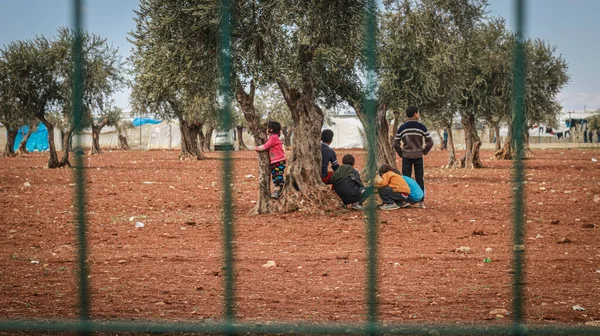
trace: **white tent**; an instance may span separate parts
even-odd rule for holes
[[[147,144],[147,149],[176,149],[180,148],[181,144],[181,133],[179,127],[179,123],[172,121],[170,122],[164,121],[159,124],[153,126],[150,133]]]
[[[364,144],[366,143],[366,136],[361,121],[354,115],[337,115],[330,118],[330,122],[324,125],[322,129],[331,129],[334,133],[334,137],[331,146],[333,148],[365,148]]]

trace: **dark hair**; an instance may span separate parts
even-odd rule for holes
[[[345,154],[342,160],[343,165],[344,164],[348,164],[352,166],[354,166],[355,162],[355,158],[350,154]]]
[[[381,176],[382,175],[390,171],[392,171],[397,174],[402,176],[402,173],[396,168],[395,168],[389,164],[382,164],[378,170],[378,172]]]
[[[268,121],[267,126],[267,128],[272,130],[272,134],[277,134],[279,135],[281,131],[281,125],[279,122],[273,121]]]
[[[415,115],[414,114],[419,112],[419,108],[416,106],[410,106],[406,108],[406,113],[407,117],[411,118]]]
[[[321,132],[321,141],[325,143],[331,143],[333,139],[334,133],[333,131],[329,129],[326,129]]]

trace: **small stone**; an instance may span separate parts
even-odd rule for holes
[[[397,262],[394,263],[394,268],[398,267],[401,265]]]
[[[548,190],[544,187],[540,187],[539,190],[541,191],[545,191]]]
[[[573,242],[569,239],[565,237],[562,238],[557,241],[558,244],[565,244]]]
[[[513,251],[517,252],[524,251],[525,249],[525,245],[514,245],[513,247]]]
[[[192,226],[196,225],[196,222],[194,221],[186,221],[185,224],[188,225]]]
[[[455,252],[468,254],[469,252],[470,254],[470,247],[462,246],[460,247],[455,249]]]
[[[219,271],[213,271],[212,274],[214,276],[219,276],[220,272],[219,274]]]
[[[560,220],[552,220],[550,224],[554,225],[558,225],[560,222]]]
[[[269,268],[275,267],[277,266],[275,262],[276,261],[271,260],[269,261],[267,261],[267,263],[262,265],[262,267]]]
[[[24,187],[31,187],[31,186],[30,182],[25,182],[24,185]]]
[[[489,247],[485,249],[486,253],[487,251],[488,253],[493,251],[493,249]]]
[[[127,260],[121,259],[123,260],[119,260],[118,263],[119,264],[124,264],[128,262]]]
[[[537,234],[536,237],[536,239],[540,239],[544,237],[543,236],[539,234]]]
[[[502,315],[502,317],[503,317],[508,314],[508,311],[505,309],[495,309],[491,311],[490,310],[489,315]]]
[[[481,236],[485,236],[485,235],[484,231],[480,230],[481,231],[474,231],[473,230],[472,235],[477,236],[477,235]]]
[[[594,228],[595,226],[595,224],[589,223],[585,224],[582,224],[581,227],[584,228]]]

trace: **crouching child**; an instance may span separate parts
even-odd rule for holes
[[[345,205],[349,206],[352,210],[362,210],[362,204],[369,194],[363,184],[361,180],[359,172],[353,168],[355,162],[355,158],[352,155],[348,154],[343,157],[341,166],[335,170],[329,181],[333,186],[333,188],[336,193],[341,199]]]

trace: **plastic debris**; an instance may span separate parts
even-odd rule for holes
[[[261,266],[267,268],[276,267],[276,265],[275,261],[271,260],[266,263],[267,264],[265,264]]]
[[[24,187],[31,187],[31,186],[30,182],[25,182],[24,185]]]
[[[592,162],[596,162],[599,161],[595,158],[592,158],[591,160]]]
[[[586,309],[579,305],[576,305],[572,307],[573,310],[578,311],[585,311]]]
[[[249,175],[245,175],[245,178],[255,178],[255,176],[251,174],[247,174]]]
[[[144,223],[142,222],[136,222],[135,224],[135,228],[140,228],[144,227]]]

